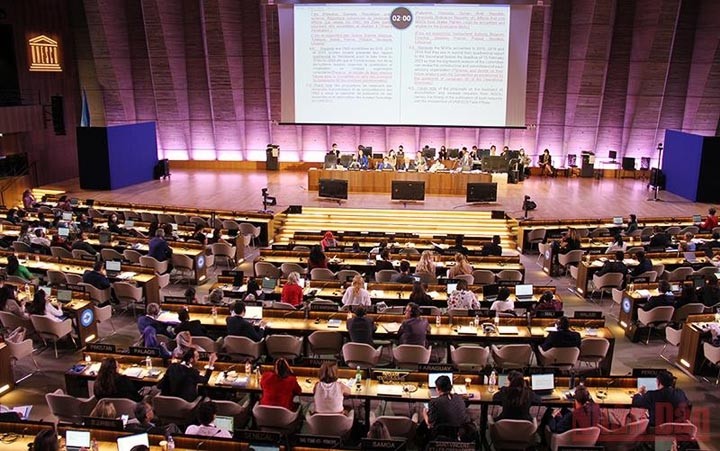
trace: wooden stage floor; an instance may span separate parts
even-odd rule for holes
[[[549,178],[532,177],[519,184],[498,185],[498,202],[489,204],[466,204],[464,196],[427,195],[424,202],[405,204],[390,200],[390,194],[350,193],[348,200],[338,205],[337,201],[318,198],[317,192],[307,192],[307,173],[303,171],[283,171],[279,172],[212,170],[173,170],[169,180],[148,182],[112,191],[81,191],[78,178],[42,187],[64,190],[78,197],[110,201],[240,210],[258,210],[262,209],[261,188],[267,187],[270,195],[277,196],[278,206],[271,208],[278,213],[290,205],[299,205],[323,207],[372,208],[403,208],[425,210],[462,210],[477,211],[504,210],[511,216],[520,218],[523,214],[521,208],[523,195],[528,194],[538,205],[538,209],[529,214],[534,219],[555,219],[623,216],[634,213],[641,217],[662,216],[689,216],[695,214],[706,214],[709,204],[695,203],[663,191],[658,194],[662,202],[647,201],[653,196],[643,180],[625,179]]]

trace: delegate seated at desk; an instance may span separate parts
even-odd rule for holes
[[[456,290],[451,293],[447,301],[447,305],[448,309],[479,309],[480,305],[476,296],[472,291],[468,290],[467,282],[463,279],[460,279],[457,284]]]
[[[666,306],[674,306],[675,302],[675,297],[671,290],[670,283],[666,280],[661,280],[658,285],[658,290],[659,294],[655,296],[650,297],[640,308],[645,311],[651,310],[657,307]]]
[[[657,390],[652,390],[648,391],[644,386],[640,387],[639,392],[633,396],[631,406],[648,409],[649,427],[656,427],[665,423],[684,422],[688,420],[690,408],[689,401],[683,390],[675,388],[675,377],[668,371],[664,370],[657,374]]]
[[[410,272],[410,263],[406,260],[402,260],[400,263],[400,272],[392,276],[390,281],[393,283],[408,284],[413,283],[414,279]]]
[[[96,255],[97,251],[89,243],[85,242],[86,236],[85,238],[85,233],[81,231],[77,235],[76,239],[72,245],[72,250],[82,250],[92,255]]]
[[[499,235],[493,235],[491,243],[485,243],[482,248],[480,252],[481,256],[502,256],[502,248],[500,244],[501,243],[501,239]]]
[[[350,341],[356,343],[362,343],[374,346],[373,335],[377,327],[373,319],[366,316],[366,310],[364,306],[359,306],[354,309],[354,316],[347,321],[347,327],[350,337]]]
[[[355,305],[362,305],[367,306],[371,305],[371,300],[369,292],[364,287],[364,280],[360,274],[354,276],[351,286],[346,289],[342,299],[342,303],[344,306]]]
[[[587,388],[580,386],[575,389],[574,400],[574,408],[572,411],[565,409],[550,419],[548,423],[548,427],[552,433],[558,434],[566,432],[572,429],[595,427],[599,425],[601,417],[600,406],[594,402]]]
[[[508,374],[507,381],[507,385],[500,388],[500,390],[493,395],[493,401],[501,404],[502,408],[501,413],[492,420],[496,422],[504,419],[514,420],[535,421],[534,417],[530,413],[530,409],[531,405],[539,405],[542,398],[529,388],[523,374],[518,371],[512,371]]]
[[[244,318],[246,307],[244,301],[237,301],[234,305],[230,316],[226,318],[227,330],[228,335],[244,337],[248,338],[253,341],[258,342],[262,339],[265,334],[265,327],[263,323],[258,327]]]
[[[651,248],[668,248],[671,244],[671,237],[658,226],[654,226],[654,233],[651,237],[648,247]]]
[[[546,339],[540,346],[544,351],[554,348],[566,348],[575,347],[579,348],[581,344],[581,337],[580,333],[570,330],[570,325],[568,317],[561,317],[557,323],[557,331],[550,331]]]
[[[720,287],[718,287],[718,278],[713,274],[707,278],[706,283],[698,292],[698,297],[700,301],[707,307],[711,307],[719,303],[720,303]]]
[[[462,396],[458,395],[452,393],[453,384],[448,376],[443,375],[437,378],[436,383],[436,388],[439,395],[435,398],[431,399],[426,410],[423,410],[423,417],[429,428],[433,439],[444,439],[448,440],[455,439],[461,431],[462,427],[470,422],[466,404]]]
[[[169,245],[165,239],[165,231],[159,228],[155,233],[155,237],[149,241],[149,249],[148,256],[150,256],[161,262],[168,260],[172,257],[173,252]]]
[[[708,214],[704,221],[699,226],[700,230],[710,231],[719,226],[719,222],[718,217],[716,214],[716,209],[711,207],[708,211]]]
[[[292,411],[296,411],[297,405],[293,402],[294,397],[302,394],[302,390],[287,361],[283,358],[278,358],[275,362],[273,370],[264,372],[261,377],[260,384],[262,390],[262,394],[259,405],[282,407]]]
[[[402,323],[397,333],[399,345],[406,344],[426,346],[426,337],[430,330],[430,326],[427,320],[421,317],[421,311],[418,305],[410,302],[405,309],[405,319]]]
[[[111,287],[111,283],[105,275],[104,269],[104,265],[102,261],[96,261],[93,266],[93,270],[87,270],[83,275],[82,279],[83,283],[87,283],[100,290],[104,290]]]
[[[630,272],[630,277],[633,278],[637,277],[646,272],[652,271],[653,267],[652,262],[649,258],[647,258],[644,251],[639,251],[635,254],[638,261],[638,265],[633,268]]]
[[[197,350],[193,349],[189,349],[182,357],[180,362],[173,363],[168,366],[166,373],[158,386],[163,396],[173,396],[181,398],[188,402],[194,401],[198,396],[197,384],[207,384],[211,376],[214,364],[217,358],[215,353],[210,354],[207,368],[202,375],[195,367],[199,359],[199,354]]]
[[[509,299],[510,295],[510,290],[506,287],[500,287],[499,292],[498,290],[497,300],[493,302],[490,308],[491,311],[500,312],[514,312],[514,301],[511,299]]]
[[[624,276],[628,275],[628,269],[624,262],[624,252],[619,250],[615,252],[614,260],[607,260],[596,274],[600,276],[610,273],[620,273]]]

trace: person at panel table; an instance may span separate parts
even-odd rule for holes
[[[150,256],[161,262],[164,261],[171,260],[173,252],[169,245],[165,239],[165,232],[161,227],[155,232],[155,236],[149,242],[149,249],[148,256]]]
[[[323,238],[320,243],[322,247],[323,251],[327,251],[330,248],[336,248],[341,246],[338,240],[336,239],[331,231],[324,232]]]
[[[519,371],[512,371],[508,374],[507,381],[507,385],[502,387],[493,396],[493,401],[501,403],[502,407],[501,413],[493,419],[495,422],[506,419],[515,420],[535,421],[534,417],[530,414],[530,408],[532,404],[541,404],[541,398],[529,388],[523,374]]]
[[[343,405],[344,397],[350,394],[350,389],[343,383],[338,380],[338,373],[337,363],[324,361],[319,370],[319,380],[315,385],[313,389],[313,398],[314,400],[313,413],[344,413],[344,407]]]
[[[252,323],[244,318],[246,307],[244,301],[237,301],[233,306],[230,317],[226,318],[227,330],[227,335],[246,337],[253,341],[258,342],[265,336],[265,324],[261,322],[259,327],[257,327]]]
[[[419,152],[416,156],[416,158],[415,169],[419,172],[424,172],[428,171],[428,167],[427,162],[424,156],[420,153]]]
[[[718,278],[712,273],[707,279],[706,284],[699,290],[698,295],[699,300],[706,306],[709,307],[715,306],[716,304],[720,303],[720,288],[718,285]]]
[[[404,170],[406,169],[406,165],[405,156],[403,148],[403,146],[399,146],[398,151],[396,156],[396,160],[395,169],[399,171]]]
[[[490,148],[490,154],[491,156],[495,156],[496,154],[496,147],[495,145],[491,145]]]
[[[94,247],[85,241],[85,232],[79,232],[76,237],[72,244],[71,249],[74,250],[82,250],[92,255],[98,254]]]
[[[576,387],[574,398],[574,410],[565,409],[558,411],[553,411],[554,414],[548,423],[548,428],[554,433],[558,434],[563,433],[572,429],[593,427],[599,425],[601,415],[600,406],[593,401],[588,389],[583,386]]]
[[[14,255],[10,255],[7,257],[8,263],[6,269],[6,274],[20,277],[28,281],[32,280],[33,277],[29,270],[24,266],[20,264],[18,258]]]
[[[712,207],[708,209],[708,214],[704,221],[700,225],[700,229],[710,231],[717,227],[719,223],[718,217],[716,213],[718,211]]]
[[[357,161],[359,165],[359,169],[368,169],[369,165],[369,161],[368,157],[365,153],[365,149],[361,144],[358,148],[357,157]]]
[[[361,165],[358,159],[357,155],[353,154],[352,159],[349,163],[347,169],[350,170],[359,170],[361,169]]]
[[[387,164],[394,170],[396,167],[397,161],[397,157],[395,152],[394,149],[390,149],[387,155]]]
[[[363,343],[374,346],[373,334],[378,326],[374,323],[373,319],[366,316],[366,308],[362,305],[354,307],[354,316],[347,321],[347,327],[350,337],[350,341],[356,343]]]
[[[510,297],[510,290],[506,287],[500,287],[498,291],[497,299],[491,304],[490,311],[511,313],[514,314],[514,301]]]
[[[410,273],[410,264],[408,260],[403,259],[400,263],[400,272],[392,276],[390,282],[394,283],[409,284],[414,282],[414,278]]]
[[[596,274],[600,276],[604,275],[608,273],[621,273],[625,277],[628,273],[628,267],[623,263],[624,255],[623,251],[619,250],[614,253],[614,259],[605,261],[602,267]]]
[[[375,272],[382,270],[393,270],[394,267],[390,259],[390,251],[387,247],[380,250],[380,259],[375,261]]]
[[[111,283],[105,274],[104,263],[101,261],[96,261],[93,266],[93,269],[85,272],[82,279],[83,283],[87,283],[100,290],[104,290],[111,287]]]
[[[628,222],[626,228],[624,232],[625,235],[629,235],[631,234],[638,229],[639,225],[637,220],[637,216],[635,214],[631,214],[630,213]]]
[[[343,306],[356,305],[363,305],[367,306],[371,305],[371,300],[369,292],[364,287],[364,280],[360,274],[354,276],[351,286],[346,289],[343,295],[342,302]]]
[[[425,290],[425,288],[421,282],[415,281],[413,285],[412,291],[409,298],[409,301],[419,305],[420,306],[433,306],[432,298]]]
[[[433,280],[436,276],[436,265],[434,259],[434,253],[429,250],[424,250],[421,254],[420,258],[416,266],[415,273],[419,275],[425,274]]]
[[[539,165],[541,169],[541,175],[546,176],[554,176],[554,169],[552,165],[552,158],[549,152],[549,149],[544,149],[544,150],[539,159]]]
[[[454,257],[455,263],[448,271],[448,278],[452,279],[459,275],[472,275],[473,267],[468,263],[467,258],[464,254],[457,252]]]
[[[166,373],[158,387],[163,395],[179,397],[189,402],[193,402],[198,396],[198,384],[206,384],[211,376],[217,356],[214,352],[210,354],[208,364],[202,376],[195,366],[199,359],[199,354],[197,350],[193,349],[189,349],[182,357],[180,362],[171,364],[167,369]]]
[[[563,302],[557,299],[552,291],[545,291],[541,296],[538,301],[534,308],[534,312],[543,311],[563,311]]]
[[[430,167],[427,172],[431,172],[432,173],[440,171],[447,169],[446,168],[442,162],[438,159],[434,161],[434,162]]]
[[[290,304],[296,307],[302,304],[303,298],[303,289],[299,285],[300,274],[296,272],[292,272],[287,276],[287,281],[283,287],[281,294],[281,302]]]
[[[605,251],[606,255],[614,252],[619,251],[625,252],[627,247],[627,243],[625,243],[621,234],[617,234],[614,238],[613,242],[611,243]]]
[[[458,169],[462,171],[468,171],[472,170],[473,164],[473,158],[472,154],[468,151],[466,147],[462,147],[460,162]]]

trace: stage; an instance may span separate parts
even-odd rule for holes
[[[424,202],[403,203],[390,200],[390,194],[350,193],[348,199],[341,202],[339,207],[360,208],[402,208],[426,210],[456,210],[479,211],[503,210],[517,219],[523,215],[521,208],[523,196],[527,194],[538,204],[538,209],[529,213],[534,219],[563,219],[636,214],[641,217],[662,216],[689,216],[695,214],[705,215],[710,204],[694,203],[662,190],[659,195],[661,202],[648,201],[652,196],[646,181],[633,179],[545,178],[533,176],[518,184],[498,184],[498,203],[466,204],[465,194],[453,196],[428,194]],[[307,171],[171,169],[172,176],[167,180],[147,182],[111,191],[85,191],[80,189],[78,178],[40,188],[64,190],[76,197],[109,201],[240,210],[262,210],[261,188],[267,187],[269,194],[278,197],[278,206],[272,208],[278,213],[291,205],[326,207],[338,207],[338,201],[318,198],[317,191],[309,191],[307,185]]]

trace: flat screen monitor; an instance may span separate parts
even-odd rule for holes
[[[476,157],[479,159],[482,159],[483,157],[487,157],[491,155],[491,150],[489,149],[481,149],[476,153]]]
[[[259,320],[263,318],[263,307],[261,306],[246,306],[245,319]]]
[[[69,228],[63,227],[59,227],[58,230],[58,235],[61,237],[68,237],[69,233]]]
[[[330,179],[320,179],[318,196],[323,197],[337,199],[348,199],[348,180]]]
[[[422,181],[392,181],[391,200],[410,201],[423,201],[425,198],[425,183]]]
[[[623,217],[614,217],[613,220],[613,225],[618,226],[624,225],[623,224]]]
[[[658,389],[657,384],[657,378],[655,377],[639,377],[637,380],[637,385],[638,391],[643,385],[648,391],[652,390],[656,390]]]
[[[466,200],[467,203],[484,202],[497,202],[497,183],[482,183],[467,183]]]
[[[249,450],[260,451],[279,451],[281,447],[272,445],[264,444],[255,444],[251,443],[248,448]]]
[[[86,199],[86,201],[85,202],[88,207],[93,207],[94,205],[94,199]]]
[[[216,415],[215,418],[214,423],[217,428],[221,430],[229,432],[232,435],[234,431],[234,418],[230,416],[224,416]]]
[[[554,374],[551,373],[547,374],[535,374],[531,375],[531,387],[533,391],[549,391],[554,390]]]
[[[273,278],[263,277],[262,284],[262,288],[265,292],[265,290],[273,291],[277,285],[277,280]]]
[[[73,213],[71,212],[63,212],[62,215],[62,219],[65,221],[72,221],[73,217]]]
[[[118,451],[129,451],[136,446],[140,445],[149,446],[149,437],[147,433],[142,433],[118,438],[117,441]]]
[[[126,220],[125,219],[124,224],[126,228],[133,227],[134,225],[134,221],[132,220]]]
[[[448,149],[447,150],[447,154],[449,159],[455,159],[459,158],[459,148],[450,148]]]
[[[531,284],[519,284],[515,286],[515,293],[517,297],[532,297],[533,293],[533,285]]]
[[[120,272],[121,270],[121,263],[122,262],[109,260],[105,262],[106,271],[111,272]]]
[[[434,159],[436,154],[436,149],[434,148],[423,148],[421,152],[422,156],[427,159]]]
[[[372,156],[372,152],[373,150],[371,146],[367,146],[362,149],[363,154],[369,158],[373,157]]]
[[[500,387],[504,387],[507,385],[508,375],[506,374],[498,374],[498,386]]]

